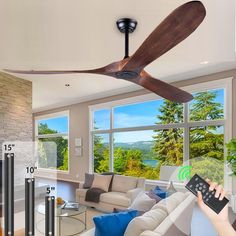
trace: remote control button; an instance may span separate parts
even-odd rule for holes
[[[206,192],[206,195],[209,195],[209,192]]]
[[[202,189],[202,187],[199,187],[200,192]]]
[[[205,185],[203,185],[203,188],[207,188],[207,186]]]
[[[204,183],[200,183],[201,187],[203,184]]]
[[[188,187],[192,188],[194,186],[192,184]]]
[[[204,189],[203,188],[202,193],[205,193],[207,191]]]
[[[199,184],[196,184],[197,189],[199,186]]]
[[[199,178],[197,177],[196,176],[195,181],[198,181]]]
[[[207,202],[210,200],[207,198],[206,201]]]

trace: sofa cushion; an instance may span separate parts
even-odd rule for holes
[[[85,180],[83,186],[83,188],[87,189],[91,188],[94,178],[94,174],[85,173]]]
[[[151,210],[148,212],[147,212],[142,216],[137,217],[130,222],[125,232],[124,236],[138,236],[143,232],[146,230],[152,230],[156,229],[167,216],[167,213],[161,209],[154,209],[156,210]]]
[[[80,234],[82,236],[95,236],[95,228],[93,228],[85,232]]]
[[[120,175],[115,175],[113,179],[112,187],[112,191],[115,192],[121,192],[125,193],[130,190],[135,189],[137,185],[137,178],[133,177],[124,176]]]
[[[127,207],[131,204],[131,200],[127,197],[125,193],[115,192],[109,192],[101,194],[100,199],[100,201],[106,203],[110,204],[115,205],[126,207]]]
[[[93,183],[91,187],[92,188],[98,188],[104,190],[105,192],[109,192],[108,191],[112,177],[111,175],[96,175],[98,174],[94,175],[94,178]]]
[[[185,199],[186,199],[188,195],[184,194],[186,193],[180,192],[175,192],[177,193],[173,193],[169,198],[171,199],[175,199],[178,203],[180,203]]]
[[[164,236],[154,231],[147,230],[145,231],[144,232],[139,235],[141,236]],[[84,234],[83,236],[85,236]]]
[[[147,195],[146,194],[145,192],[141,192],[135,199],[130,206],[131,209],[134,209],[140,211],[144,211],[144,212],[148,211],[156,204],[156,200],[151,198]]]
[[[152,209],[156,209],[158,208],[163,210],[167,212],[168,213],[172,212],[186,197],[184,193],[180,192],[177,192],[171,195],[171,196],[167,198],[162,200],[152,207]]]
[[[93,218],[93,220],[95,224],[95,236],[123,236],[128,224],[133,218],[137,216],[137,211],[133,211],[135,210],[132,211],[116,213],[114,213],[98,216]]]

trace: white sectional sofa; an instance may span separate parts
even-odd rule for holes
[[[88,189],[84,189],[83,186],[83,182],[80,183],[79,187],[80,188],[76,190],[76,201],[83,205],[93,207],[104,212],[113,212],[114,208],[124,209],[128,208],[139,193],[144,190],[145,186],[145,179],[143,178],[130,177],[126,176],[118,175],[114,175],[110,192],[108,192],[101,194],[99,203],[88,202],[86,201],[85,200],[86,193]]]
[[[195,198],[193,194],[187,193],[177,192],[153,206],[151,210],[145,213],[144,215],[134,218],[129,224],[124,235],[125,236],[189,236],[191,232],[191,223],[193,210],[195,202]],[[94,228],[80,235],[82,236],[95,236],[95,228]]]

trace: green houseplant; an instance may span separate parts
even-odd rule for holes
[[[236,138],[233,138],[230,142],[226,144],[227,148],[227,159],[228,163],[231,167],[232,173],[230,174],[236,176]]]
[[[233,183],[232,189],[232,193],[235,194],[236,194],[236,138],[233,138],[230,142],[226,144],[227,150],[227,161],[230,166],[232,171],[230,175],[233,177],[232,180],[232,185]]]

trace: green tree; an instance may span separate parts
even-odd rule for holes
[[[68,170],[69,166],[68,168],[68,148],[67,148],[63,150],[63,154],[64,158],[63,161],[63,165],[58,168],[60,170]]]
[[[220,183],[223,183],[224,151],[224,140],[223,127],[217,126],[208,126],[202,127],[198,126],[190,129],[190,162],[193,167],[192,170],[192,174],[197,173],[204,177],[211,179]],[[221,119],[223,118],[223,107],[221,103],[215,101],[216,99],[217,93],[213,91],[207,91],[194,94],[194,100],[190,106],[190,121],[214,120]]]
[[[126,169],[127,165],[127,152],[120,147],[116,147],[118,148],[115,148],[114,153],[114,170],[119,173],[124,173]]]
[[[97,169],[96,170],[97,174],[98,173],[108,172],[109,170],[109,165],[110,155],[109,148],[107,147],[103,149],[102,158],[99,160]]]
[[[68,140],[62,137],[58,137],[54,138],[42,138],[38,140],[41,142],[55,142],[57,150],[57,160],[55,160],[48,158],[45,153],[40,158],[39,163],[40,167],[49,168],[55,168],[55,163],[57,166],[57,168],[63,170],[68,170]],[[53,134],[58,133],[58,131],[48,128],[48,126],[49,125],[40,123],[38,129],[38,133],[41,134]],[[41,147],[43,147],[42,144]],[[45,146],[44,149],[46,148]]]
[[[217,94],[215,91],[204,91],[206,92],[201,92],[197,93],[194,95],[194,99],[191,105],[190,106],[190,120],[192,121],[211,120],[222,119],[223,117],[223,108],[221,103],[215,101]]]
[[[214,126],[207,126],[203,127],[199,127],[191,128],[190,133],[190,158],[199,157],[210,157],[222,160],[224,159],[224,139],[223,134],[222,127]],[[194,94],[194,100],[190,107],[190,119],[193,121],[210,120],[223,119],[223,108],[221,103],[215,101],[217,93],[213,91],[205,91],[207,92],[202,92]]]
[[[108,145],[103,142],[103,137],[100,135],[94,135],[93,139],[94,141],[94,146],[93,150],[94,154],[94,170],[96,173],[100,173],[104,172],[109,171],[109,149]]]
[[[169,165],[181,165],[183,160],[183,129],[172,128],[171,129],[155,130],[156,135],[153,137],[155,141],[154,148],[153,148],[159,161],[159,165],[158,170],[160,165],[164,164]],[[172,101],[165,100],[163,104],[159,110],[160,114],[157,116],[158,120],[157,124],[165,124],[178,123],[183,121],[183,105],[178,103],[170,102]]]

